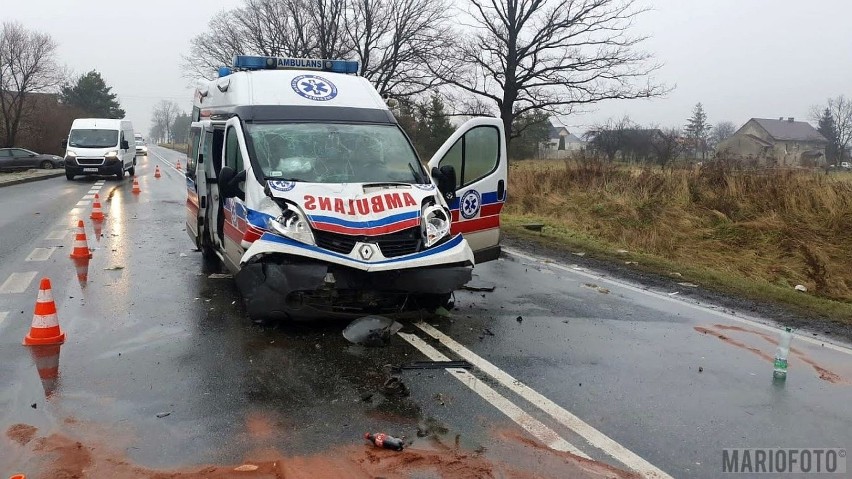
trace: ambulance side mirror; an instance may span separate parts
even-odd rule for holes
[[[456,178],[456,173],[452,165],[444,165],[439,168],[435,167],[432,168],[431,175],[436,182],[439,190],[447,201],[451,201],[455,198]]]
[[[220,171],[217,183],[219,188],[219,192],[222,197],[227,198],[236,196],[236,188],[231,183],[236,176],[236,171],[231,167],[227,166],[223,166]]]

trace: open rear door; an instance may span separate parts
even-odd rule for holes
[[[500,253],[500,213],[506,198],[507,158],[504,130],[501,118],[479,117],[467,121],[446,141],[429,162],[429,169],[446,170],[445,166],[452,166],[456,176],[454,196],[448,201],[452,214],[452,234],[462,233],[474,252],[476,264],[497,259]]]
[[[199,226],[203,221],[204,210],[200,200],[205,194],[205,184],[204,182],[205,176],[202,169],[201,175],[197,173],[198,158],[201,153],[200,145],[202,140],[203,126],[201,123],[195,122],[191,124],[189,140],[189,150],[187,153],[186,170],[185,174],[186,178],[187,196],[186,204],[187,214],[186,221],[187,231],[191,239],[195,242],[197,247],[201,248],[201,232]]]

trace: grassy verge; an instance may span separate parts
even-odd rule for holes
[[[723,165],[685,170],[656,170],[620,167],[596,162],[525,164],[510,169],[511,192],[503,221],[509,234],[605,259],[647,272],[671,277],[671,272],[679,272],[678,281],[688,281],[716,291],[754,299],[779,303],[806,315],[816,315],[847,324],[852,322],[852,182],[848,177],[807,172],[735,171]],[[546,224],[541,234],[523,229],[524,222]],[[807,294],[793,289],[798,283],[808,287]]]
[[[160,143],[158,146],[166,148],[180,152],[188,155],[188,144]]]

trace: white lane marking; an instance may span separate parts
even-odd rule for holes
[[[52,253],[58,248],[54,247],[49,247],[45,248],[41,247],[37,247],[31,252],[29,256],[24,259],[28,262],[35,261],[45,261],[51,257]]]
[[[94,193],[89,192],[91,193],[82,197],[83,200],[89,200],[94,199]]]
[[[105,180],[99,180],[94,183],[95,186],[103,186],[105,184]]]
[[[178,173],[185,176],[185,172],[182,170],[178,170],[172,163],[167,160],[162,156],[155,152],[150,152],[152,153],[156,156],[163,162],[171,168]]]
[[[4,283],[0,287],[0,294],[8,294],[21,293],[25,291],[36,276],[38,272],[32,271],[28,272],[18,273],[12,273]]]
[[[86,200],[82,200],[77,202],[76,206],[80,207],[81,206],[86,206],[90,204],[90,201]]]
[[[557,433],[536,419],[473,375],[464,369],[456,368],[448,368],[447,371],[466,386],[500,411],[538,440],[554,450],[567,452],[590,460],[589,456],[568,442]],[[436,361],[446,361],[450,359],[441,353],[414,334],[398,333],[398,335],[420,351],[430,359]]]
[[[47,241],[48,240],[60,240],[64,239],[68,232],[68,230],[55,230],[51,232],[46,236]],[[63,221],[67,223],[67,220]]]
[[[69,216],[75,216],[80,214],[82,210],[81,208],[75,208],[77,207],[73,208],[69,211]]]
[[[635,286],[603,275],[575,269],[547,260],[525,254],[510,248],[502,248],[507,254],[535,262],[586,278],[605,283],[659,299],[714,315],[730,321],[735,321],[777,334],[781,331],[779,327],[762,323],[755,318],[742,317],[733,315],[704,306],[696,304],[657,292],[643,289]],[[836,344],[824,339],[816,339],[810,336],[801,334],[794,334],[797,341],[801,340],[815,345],[825,347],[840,352],[852,355],[852,348]]]
[[[565,426],[584,438],[591,444],[614,458],[635,472],[647,478],[672,478],[668,474],[607,436],[568,411],[470,350],[425,322],[419,322],[414,324],[449,349],[471,363],[477,368],[543,411]]]
[[[8,312],[0,312],[0,325],[2,325],[3,321],[4,321],[8,314]]]

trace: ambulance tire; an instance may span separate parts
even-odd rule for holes
[[[136,176],[135,175],[135,165],[128,170],[129,175],[132,177]]]
[[[200,221],[198,231],[200,232],[199,247],[202,254],[202,258],[206,261],[213,263],[218,263],[219,259],[215,251],[215,249],[207,233],[209,232],[209,227],[201,222]]]
[[[433,311],[441,307],[449,310],[453,308],[454,304],[452,300],[452,293],[446,293],[444,294],[423,294],[415,296],[415,303],[417,308],[429,311]]]

